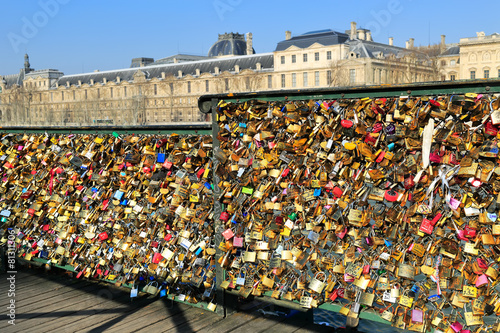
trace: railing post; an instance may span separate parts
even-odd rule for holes
[[[223,252],[219,249],[219,245],[222,240],[222,232],[223,224],[219,218],[222,211],[221,203],[218,199],[221,193],[219,186],[220,179],[216,172],[220,162],[216,157],[216,152],[220,151],[220,144],[218,137],[219,128],[217,122],[217,111],[218,99],[211,99],[212,105],[212,123],[213,157],[212,156],[213,164],[212,172],[213,186],[213,205],[214,211],[214,239],[216,250],[215,260],[216,270],[215,268],[216,273],[215,298],[217,306],[216,312],[220,315],[225,316],[226,312],[225,310],[226,306],[224,296],[224,291],[220,286],[225,277],[224,269],[220,266],[219,261],[223,255]]]

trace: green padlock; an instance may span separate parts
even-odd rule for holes
[[[1,222],[6,223],[8,221],[7,217],[2,217],[0,220]]]
[[[292,214],[288,215],[288,218],[292,220],[292,221],[296,221],[295,220],[297,217],[297,213],[293,212]]]

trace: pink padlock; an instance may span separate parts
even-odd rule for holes
[[[233,239],[233,246],[236,247],[243,247],[243,242],[244,238],[242,237],[236,237],[236,235]]]
[[[230,240],[234,235],[233,231],[230,229],[228,229],[223,232],[222,233],[223,237],[227,240]]]
[[[343,228],[345,229],[341,232],[336,234],[336,236],[340,238],[341,239],[343,239],[347,233],[347,228]]]
[[[463,326],[462,324],[457,321],[453,323],[450,325],[450,329],[451,328],[457,333],[458,333],[462,330]]]
[[[423,322],[423,311],[419,309],[413,309],[412,312],[412,322],[416,322],[421,323]]]
[[[370,273],[370,265],[366,265],[363,267],[363,271],[362,274],[366,275]]]
[[[355,280],[356,279],[352,276],[348,274],[344,274],[344,281],[347,282],[354,282]]]
[[[477,278],[475,283],[476,287],[480,287],[484,285],[488,284],[488,281],[489,282],[487,277],[484,273]]]

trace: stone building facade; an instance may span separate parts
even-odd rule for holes
[[[283,41],[278,42],[273,53],[254,53],[252,33],[243,35],[235,33],[222,34],[206,56],[176,55],[157,60],[150,58],[134,58],[130,68],[68,75],[53,69],[33,70],[26,55],[24,68],[17,74],[0,77],[0,121],[5,125],[93,125],[104,124],[125,125],[159,124],[175,122],[197,122],[210,121],[210,117],[198,112],[197,98],[205,94],[275,90],[406,83],[439,80],[443,74],[435,69],[428,56],[415,50],[413,38],[406,42],[406,48],[394,46],[392,37],[387,44],[373,41],[370,31],[358,27],[353,21],[350,29],[343,32],[328,30],[315,31],[292,37],[288,30]],[[491,54],[494,59],[499,55]]]
[[[500,77],[500,34],[496,33],[487,36],[484,32],[478,32],[475,37],[463,38],[456,44],[447,44],[439,57],[440,62],[441,80],[447,80],[482,79],[495,78]],[[442,44],[444,44],[444,36],[442,36]]]

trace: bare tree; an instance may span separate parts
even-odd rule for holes
[[[439,80],[440,78],[442,67],[439,57],[441,53],[441,44],[433,44],[428,46],[420,46],[415,49],[428,57],[427,64],[430,68],[432,73],[431,74],[433,80]]]
[[[248,92],[254,92],[262,89],[262,85],[264,78],[263,74],[252,70],[244,70],[236,77],[232,81],[234,86],[232,89],[233,91]]]
[[[344,66],[345,61],[341,60],[336,60],[329,63],[329,68],[330,74],[328,78],[328,86],[335,87],[349,86],[349,80],[348,69]]]
[[[15,125],[25,125],[30,123],[32,118],[31,115],[31,109],[35,88],[28,86],[15,86],[10,89],[9,93],[10,99],[10,121]]]

